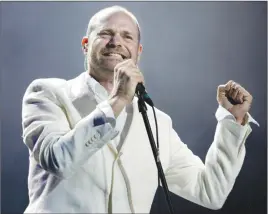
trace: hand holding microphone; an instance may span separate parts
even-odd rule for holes
[[[117,117],[124,107],[132,102],[133,99],[136,92],[137,85],[140,83],[140,84],[144,84],[144,78],[138,67],[132,59],[128,59],[121,62],[116,65],[114,69],[114,86],[109,98],[109,102],[111,105],[114,111],[115,115],[115,117]]]
[[[118,96],[123,100],[125,100],[126,104],[130,104],[132,101],[136,91],[137,84],[140,83],[144,84],[144,78],[138,67],[131,58],[127,60],[123,60],[125,61],[118,63],[114,69],[115,70],[114,77],[114,87],[111,93],[117,96]]]

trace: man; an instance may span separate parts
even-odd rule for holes
[[[87,70],[78,77],[68,81],[54,78],[46,79],[40,79],[33,81],[27,89],[24,96],[22,113],[23,139],[30,152],[30,161],[28,182],[30,203],[24,213],[148,213],[150,209],[158,183],[157,171],[145,128],[137,106],[137,99],[134,95],[137,84],[144,83],[144,79],[137,65],[142,50],[139,25],[134,15],[122,7],[115,6],[101,10],[90,19],[87,34],[82,41],[82,45],[85,55]],[[205,164],[196,156],[192,153],[180,139],[173,128],[171,118],[163,112],[156,110],[159,132],[160,158],[168,185],[170,191],[193,202],[211,209],[220,209],[223,205],[234,184],[236,178],[242,166],[245,155],[245,141],[251,130],[249,122],[255,122],[248,112],[252,102],[252,97],[242,86],[230,80],[227,84],[218,86],[217,99],[219,106],[216,115],[218,122],[214,139],[206,158]],[[148,115],[154,133],[155,127],[152,110],[148,107]],[[236,105],[231,104],[230,99],[234,101]]]

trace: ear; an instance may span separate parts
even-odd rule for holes
[[[84,36],[82,39],[81,43],[82,47],[82,50],[84,54],[86,54],[88,50],[88,37]]]
[[[143,49],[143,47],[140,43],[138,49],[138,61],[137,59],[138,63],[140,61],[140,57],[142,53]]]

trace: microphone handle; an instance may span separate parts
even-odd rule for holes
[[[153,107],[154,106],[153,102],[146,91],[144,85],[142,83],[138,83],[136,87],[136,94],[142,96],[145,102],[151,106]]]
[[[136,87],[136,93],[139,94],[137,93],[143,94],[145,92],[145,88],[143,84],[142,83],[138,83]]]

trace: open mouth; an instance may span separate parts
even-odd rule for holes
[[[109,53],[105,53],[102,55],[107,56],[121,57],[123,60],[127,58],[126,56],[120,53],[116,53],[110,52]]]

